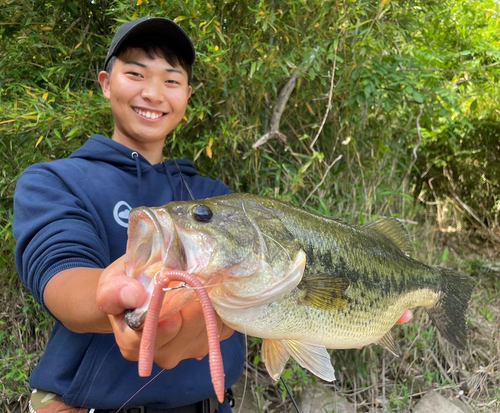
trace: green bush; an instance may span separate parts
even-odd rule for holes
[[[107,101],[102,97],[97,80],[111,36],[121,22],[145,15],[166,16],[178,22],[191,35],[197,50],[192,97],[185,119],[166,141],[165,157],[190,157],[202,173],[220,177],[233,189],[279,197],[325,214],[334,214],[359,224],[385,214],[412,219],[418,209],[415,200],[438,205],[448,199],[481,230],[497,231],[499,210],[498,85],[500,76],[498,30],[499,4],[493,0],[333,1],[315,0],[267,1],[95,0],[65,1],[5,0],[0,10],[0,237],[0,278],[6,291],[16,283],[13,256],[14,243],[11,231],[13,193],[17,177],[29,164],[65,157],[94,133],[111,134],[113,125]],[[15,362],[11,370],[16,377],[24,374]],[[1,354],[15,354],[12,345]]]

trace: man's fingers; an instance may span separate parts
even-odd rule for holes
[[[144,303],[147,298],[147,294],[141,283],[136,279],[129,277],[125,274],[125,256],[122,256],[107,267],[101,274],[96,295],[96,301],[100,308],[106,313],[112,315],[116,315],[120,314],[127,309],[134,309],[139,307]]]
[[[127,276],[117,276],[112,278],[108,277],[105,281],[100,284],[96,296],[96,301],[100,308],[107,314],[116,315],[123,313],[127,309],[134,309],[140,307],[147,298],[147,294],[144,288],[140,282]]]
[[[405,310],[405,312],[401,315],[400,319],[395,323],[397,324],[402,324],[408,322],[412,317],[412,312],[409,310]]]

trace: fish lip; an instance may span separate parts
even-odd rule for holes
[[[144,314],[147,310],[154,286],[153,279],[160,270],[165,268],[186,271],[186,263],[183,248],[176,234],[172,219],[165,209],[141,207],[131,210],[129,217],[129,222],[127,248],[125,263],[125,274],[138,280],[145,288],[149,297],[143,305],[135,310],[126,318],[131,328],[139,328],[144,319]]]

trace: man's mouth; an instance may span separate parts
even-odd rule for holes
[[[138,114],[141,116],[154,120],[159,118],[165,115],[166,113],[161,112],[157,112],[148,110],[143,110],[139,108],[133,107],[132,109]]]

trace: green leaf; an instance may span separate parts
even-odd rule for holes
[[[447,246],[443,252],[441,259],[441,262],[446,262],[448,258],[449,253],[449,249]]]
[[[176,17],[173,21],[176,23],[178,23],[179,22],[190,18],[190,16],[180,16]]]
[[[424,100],[424,98],[422,94],[417,91],[413,91],[413,96],[414,100],[418,102],[418,103],[422,103]]]
[[[73,127],[67,135],[66,133],[66,137],[70,138],[74,136],[79,132],[80,128],[77,126],[75,127]]]
[[[250,73],[249,77],[252,78],[253,74],[254,74],[256,69],[257,63],[256,61],[253,61],[251,65]]]

